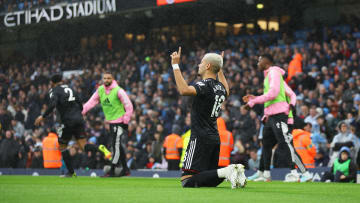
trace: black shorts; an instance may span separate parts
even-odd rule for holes
[[[190,138],[190,140],[186,150],[186,152],[182,169],[182,176],[188,175],[192,175],[208,170],[218,169],[219,156],[220,150],[220,142],[218,143],[210,143],[204,142],[204,140],[200,138]]]
[[[67,145],[68,143],[72,138],[74,136],[76,140],[82,139],[86,138],[84,124],[78,124],[71,126],[69,126],[62,124],[57,128],[58,140],[59,144],[65,144]]]

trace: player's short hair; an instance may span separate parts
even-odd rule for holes
[[[53,74],[50,78],[50,79],[53,83],[57,83],[62,81],[62,74],[60,73],[57,73]]]
[[[219,72],[223,65],[223,57],[222,59],[221,55],[214,53],[207,53],[206,55],[205,53],[204,60],[207,62],[211,65],[211,68],[212,72],[217,73]]]
[[[272,63],[274,63],[273,57],[269,54],[265,54],[261,55],[263,57],[261,58],[266,58],[267,59]]]

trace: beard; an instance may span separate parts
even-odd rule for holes
[[[105,83],[103,84],[107,87],[111,85],[111,83]]]

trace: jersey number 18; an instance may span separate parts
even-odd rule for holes
[[[212,110],[211,117],[218,117],[218,116],[221,106],[225,99],[225,96],[224,95],[218,96],[220,95],[216,95],[215,98],[215,102]]]

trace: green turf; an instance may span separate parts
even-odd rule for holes
[[[276,181],[269,183],[261,183],[249,182],[246,188],[232,190],[229,183],[225,182],[216,188],[181,188],[180,183],[178,179],[164,178],[159,179],[147,178],[134,178],[130,177],[122,178],[92,178],[88,177],[68,178],[61,178],[53,176],[41,176],[37,177],[27,176],[0,176],[0,203],[16,202],[25,203],[30,202],[34,202],[38,203],[42,202],[51,203],[59,202],[64,203],[73,202],[77,203],[84,202],[88,203],[93,202],[105,203],[112,202],[189,202],[225,202],[229,203],[242,202],[252,203],[263,202],[285,202],[289,203],[300,202],[304,203],[311,202],[340,202],[344,203],[355,202],[360,202],[360,185],[356,184],[314,183],[285,183]]]

